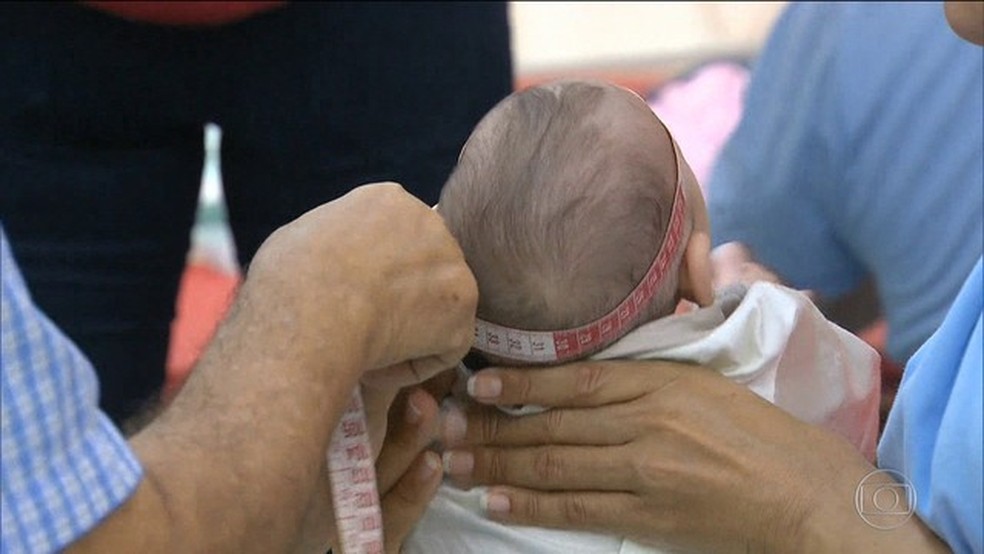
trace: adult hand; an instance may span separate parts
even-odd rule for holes
[[[414,388],[398,397],[391,410],[389,428],[376,467],[383,512],[386,553],[397,554],[442,482],[441,462],[438,454],[426,449],[438,436],[439,427],[438,406],[433,397],[420,388]]]
[[[382,504],[386,553],[397,554],[437,491],[442,481],[441,460],[437,453],[426,448],[440,438],[439,408],[435,398],[443,398],[454,379],[454,371],[430,379],[421,386],[402,390],[390,407],[385,438],[376,463],[377,478]]]
[[[477,288],[458,246],[438,215],[395,183],[364,185],[339,199],[312,210],[275,232],[260,248],[249,270],[242,294],[260,303],[263,296],[268,313],[280,324],[298,329],[292,348],[309,348],[316,360],[340,357],[339,349],[355,349],[363,369],[380,369],[399,364],[368,377],[386,381],[392,386],[412,384],[454,364],[466,352],[472,340]]]
[[[402,390],[389,409],[388,426],[380,453],[376,460],[376,474],[382,509],[385,549],[388,554],[396,554],[433,497],[442,481],[441,462],[438,454],[425,449],[438,437],[439,421],[437,404],[433,397],[422,389],[416,388]],[[338,539],[334,527],[334,519],[329,478],[326,465],[309,504],[297,543],[291,552],[323,554]]]
[[[741,284],[750,285],[758,281],[764,281],[778,284],[782,282],[775,273],[759,263],[755,262],[751,253],[746,246],[738,242],[729,242],[714,248],[711,254],[714,287],[718,289],[733,284]]]
[[[321,490],[327,484],[325,453],[339,417],[362,376],[373,370],[401,363],[383,375],[395,384],[419,381],[438,368],[451,366],[469,348],[478,290],[459,249],[437,214],[394,184],[362,186],[338,200],[316,208],[276,231],[260,248],[233,305],[180,394],[158,419],[129,440],[143,467],[145,477],[129,501],[73,546],[80,552],[192,551],[197,552],[281,551],[311,546],[318,548],[330,540],[331,517]]]
[[[508,523],[587,530],[629,537],[645,544],[702,551],[777,551],[781,552],[892,551],[941,548],[937,538],[916,518],[890,532],[868,527],[856,512],[854,501],[858,483],[874,468],[843,439],[796,420],[745,389],[704,368],[673,363],[649,362],[589,362],[545,369],[489,369],[470,378],[468,388],[474,399],[487,404],[535,404],[555,408],[542,414],[515,418],[487,408],[469,410],[464,426],[460,414],[450,414],[444,430],[444,441],[458,446],[444,455],[449,474],[461,485],[493,485],[486,497],[489,517]]]

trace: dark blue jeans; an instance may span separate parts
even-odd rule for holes
[[[125,21],[73,4],[0,4],[0,217],[37,304],[80,346],[100,373],[102,406],[118,423],[133,414],[163,384],[165,359],[177,288],[187,249],[203,163],[202,128],[209,121],[223,128],[222,168],[230,219],[242,263],[247,263],[268,233],[307,210],[368,181],[397,180],[429,204],[434,202],[472,126],[513,87],[505,3],[420,4],[296,3],[233,25],[198,29],[163,27]]]

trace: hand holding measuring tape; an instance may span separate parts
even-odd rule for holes
[[[314,209],[277,231],[260,251],[249,276],[251,284],[280,289],[279,299],[290,304],[290,324],[300,324],[307,335],[321,338],[321,352],[314,342],[315,354],[338,358],[338,349],[348,344],[361,344],[365,350],[353,353],[366,371],[347,380],[351,395],[333,436],[328,457],[340,550],[347,554],[383,552],[383,532],[372,450],[357,380],[391,390],[417,383],[456,363],[471,344],[477,292],[475,282],[457,245],[444,226],[441,217],[393,183],[362,186],[339,200]],[[319,310],[345,309],[346,329],[357,341],[337,340],[337,318],[326,318]],[[344,243],[316,238],[321,236],[345,237]],[[332,287],[302,285],[319,282],[333,282]],[[408,248],[407,237],[415,239],[414,248]]]

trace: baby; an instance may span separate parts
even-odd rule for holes
[[[667,132],[639,96],[614,86],[584,82],[562,82],[526,90],[503,101],[480,122],[463,150],[457,167],[442,192],[439,208],[478,281],[480,296],[476,349],[492,355],[504,363],[552,363],[587,357],[642,323],[672,313],[682,295],[708,305],[711,301],[706,212],[696,181]],[[503,328],[537,331],[570,330],[553,351],[551,339],[527,345],[523,334],[518,342],[507,342]],[[595,322],[597,328],[574,330]]]
[[[826,321],[804,295],[774,284],[758,283],[712,293],[707,215],[698,184],[671,135],[640,97],[622,88],[599,82],[564,81],[528,89],[511,95],[490,111],[471,134],[441,195],[439,209],[477,279],[480,295],[474,349],[466,364],[547,365],[582,359],[664,359],[696,362],[715,369],[804,420],[841,433],[871,459],[877,434],[878,356],[860,340]],[[653,551],[620,538],[576,532],[507,526],[487,521],[480,510],[481,490],[462,491],[445,484],[404,548],[404,552],[526,552],[545,553]],[[681,298],[697,304],[696,310],[674,316]]]

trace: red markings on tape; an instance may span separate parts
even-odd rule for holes
[[[382,518],[371,445],[361,395],[356,388],[332,437],[328,453],[328,463],[341,552],[345,554],[383,554]]]

